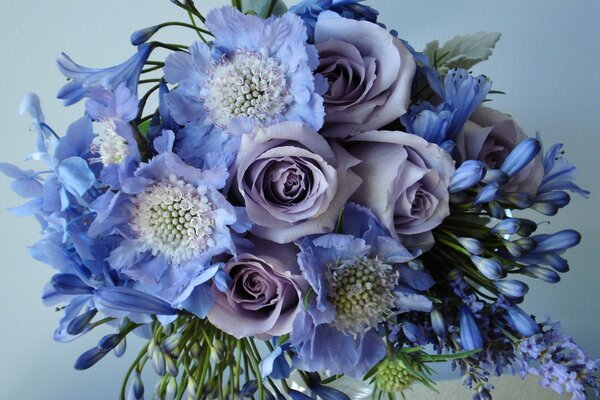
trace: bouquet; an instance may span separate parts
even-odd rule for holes
[[[68,81],[57,95],[68,106],[84,101],[85,114],[60,135],[47,123],[36,94],[27,94],[20,108],[32,117],[38,148],[29,158],[46,165],[38,172],[2,162],[0,170],[13,179],[12,190],[29,201],[11,210],[15,215],[36,217],[43,237],[30,248],[31,256],[57,270],[43,290],[43,302],[64,312],[53,338],[68,342],[100,328],[107,334],[74,362],[77,369],[88,369],[111,352],[122,356],[129,334],[147,340],[126,374],[118,396],[122,399],[349,399],[348,378],[362,381],[369,397],[395,398],[419,382],[434,389],[434,364],[450,361],[477,399],[491,399],[490,374],[538,375],[542,386],[585,400],[587,391],[599,391],[598,362],[562,333],[558,322],[538,320],[520,306],[529,288],[521,276],[556,284],[569,267],[563,253],[581,240],[574,229],[541,234],[529,209],[550,217],[569,203],[571,194],[589,195],[575,184],[576,170],[564,157],[561,143],[543,150],[541,136],[529,137],[510,116],[484,104],[500,94],[486,75],[474,76],[469,69],[488,58],[501,35],[492,32],[458,36],[443,45],[433,40],[421,53],[378,21],[378,11],[357,0],[304,0],[288,9],[280,0],[230,1],[232,5],[201,12],[192,0],[170,0],[182,10],[182,21],[167,22],[134,32],[130,38],[137,51],[121,65],[103,69],[83,67],[63,53],[57,65]],[[159,41],[162,30],[186,29],[198,36],[194,43],[176,44]],[[154,390],[147,390],[141,378],[145,367],[159,374]]]

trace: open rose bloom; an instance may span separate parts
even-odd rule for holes
[[[14,180],[11,187],[28,202],[11,210],[19,216],[32,215],[40,222],[43,237],[29,249],[33,257],[57,270],[43,290],[43,302],[64,311],[54,338],[66,343],[102,326],[110,332],[76,361],[76,369],[87,369],[112,351],[121,356],[129,333],[149,340],[127,374],[120,399],[144,399],[141,371],[150,364],[159,376],[155,399],[348,399],[342,374],[363,380],[374,398],[391,398],[417,382],[431,386],[432,363],[451,360],[477,399],[491,399],[488,374],[512,370],[541,376],[541,385],[583,400],[586,390],[598,389],[597,363],[561,333],[557,322],[538,320],[521,307],[529,288],[522,276],[556,284],[569,268],[563,252],[579,243],[580,235],[571,229],[537,235],[538,222],[522,217],[521,210],[532,209],[551,217],[568,204],[572,193],[589,194],[575,184],[576,170],[563,156],[562,144],[550,146],[544,155],[540,135],[530,136],[509,115],[482,105],[494,95],[490,77],[468,73],[473,65],[488,58],[500,35],[492,33],[458,36],[442,46],[436,41],[419,53],[406,42],[408,32],[390,29],[377,21],[378,12],[359,0],[304,0],[288,9],[279,1],[240,1],[205,13],[191,1],[173,1],[192,21],[161,24],[133,32],[134,55],[119,65],[104,69],[82,67],[63,53],[57,64],[68,80],[58,95],[68,105],[85,102],[85,113],[60,135],[47,124],[37,96],[28,93],[20,109],[33,117],[32,131],[37,134],[37,150],[29,157],[46,164],[39,173],[2,162],[0,171]],[[162,30],[171,27],[190,29],[199,36],[195,43],[177,44],[160,42]]]

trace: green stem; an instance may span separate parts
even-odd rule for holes
[[[178,26],[188,28],[194,30],[198,32],[204,33],[212,36],[212,34],[209,30],[198,27],[195,23],[191,24],[176,21],[172,21],[170,22],[166,22],[159,25],[158,24],[159,29],[170,26]],[[191,14],[189,11],[187,12]]]
[[[148,344],[146,344],[139,353],[135,360],[134,361],[129,368],[122,383],[120,393],[120,400],[125,400],[125,398],[127,383],[133,371],[139,364],[141,360],[146,354],[148,346]]]
[[[188,16],[190,20],[192,26],[198,28],[193,14],[192,13],[188,11]],[[201,40],[206,44],[208,44],[208,41],[204,37],[201,32],[202,31],[196,30],[196,33]]]
[[[108,317],[93,323],[91,324],[90,325],[90,330],[95,328],[99,326],[114,320],[116,318]]]
[[[275,6],[277,2],[277,0],[271,0],[271,2],[270,4],[266,15],[265,18],[269,18],[272,14],[274,10]]]

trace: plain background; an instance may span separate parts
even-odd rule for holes
[[[491,106],[511,114],[531,136],[539,129],[546,144],[564,141],[568,157],[580,170],[579,184],[593,192],[589,201],[575,196],[570,206],[551,221],[552,231],[574,227],[584,235],[581,245],[567,253],[572,269],[557,286],[532,282],[525,309],[543,318],[547,315],[562,321],[564,329],[596,357],[600,357],[600,317],[598,307],[600,300],[599,231],[600,157],[600,85],[598,75],[600,64],[600,1],[520,0],[489,1],[463,0],[444,2],[429,0],[373,0],[367,3],[381,11],[380,20],[396,30],[418,50],[432,39],[448,40],[455,35],[485,30],[502,32],[503,36],[491,59],[474,70],[492,77],[495,89],[507,92],[507,96],[495,96]],[[28,130],[31,121],[17,113],[19,102],[27,91],[39,92],[49,124],[61,132],[82,113],[82,104],[66,109],[54,97],[64,80],[53,64],[61,50],[85,65],[102,67],[117,64],[134,53],[127,39],[134,30],[168,20],[185,20],[186,15],[167,0],[54,0],[31,0],[20,2],[3,0],[0,15],[0,74],[2,94],[0,98],[0,160],[25,166],[24,157],[34,149],[35,138]],[[52,273],[49,268],[30,259],[25,248],[38,238],[38,228],[32,219],[17,219],[3,210],[22,203],[9,189],[10,180],[0,177],[0,255],[0,399],[52,400],[57,399],[115,399],[118,386],[138,343],[130,343],[128,354],[120,361],[111,355],[89,371],[77,372],[71,366],[78,355],[95,344],[99,333],[70,344],[54,343],[51,338],[60,314],[43,306],[39,299],[41,289]],[[540,391],[516,394],[513,384],[508,383],[495,399],[543,398],[546,392]],[[162,38],[184,44],[189,44],[189,36],[176,29]],[[453,393],[445,384],[442,398],[470,398],[468,392]],[[196,2],[203,11],[225,2],[200,0]],[[547,218],[537,214],[538,221]],[[444,372],[441,378],[453,376]]]

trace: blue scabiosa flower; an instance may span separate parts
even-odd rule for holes
[[[319,14],[324,11],[331,11],[336,13],[345,18],[357,20],[363,20],[375,23],[380,12],[364,4],[359,3],[365,0],[303,0],[295,5],[290,7],[289,11],[300,16],[306,25],[309,41],[313,42],[315,27]]]
[[[314,293],[307,310],[297,317],[292,332],[291,343],[298,355],[295,367],[310,371],[329,370],[354,376],[361,376],[386,354],[384,344],[373,328],[377,327],[388,316],[392,316],[396,300],[395,290],[400,279],[410,283],[412,274],[402,277],[395,265],[409,260],[414,257],[398,244],[368,209],[349,203],[344,212],[344,234],[329,234],[317,237],[307,237],[296,242],[301,250],[298,262]]]
[[[71,105],[83,99],[86,95],[87,89],[97,87],[114,90],[123,82],[132,94],[136,95],[140,73],[152,50],[152,46],[148,44],[142,44],[131,58],[119,65],[103,69],[84,67],[76,63],[64,53],[57,61],[58,68],[64,76],[71,80],[58,92],[58,98],[64,100],[65,105]]]
[[[181,125],[214,125],[226,132],[238,134],[251,130],[252,126],[265,126],[284,120],[304,122],[317,131],[322,125],[324,114],[322,99],[315,91],[315,80],[312,72],[318,65],[315,47],[306,44],[306,30],[300,18],[290,13],[265,20],[255,16],[243,14],[231,7],[223,7],[209,12],[205,24],[215,36],[212,47],[202,43],[196,43],[186,52],[175,52],[166,59],[165,76],[168,82],[179,86],[167,96],[167,102],[173,118]]]
[[[122,236],[123,242],[112,251],[108,260],[112,268],[136,282],[135,289],[158,297],[174,306],[181,306],[194,290],[213,276],[218,268],[210,268],[211,257],[226,252],[233,253],[233,244],[229,227],[237,221],[236,211],[217,190],[224,186],[227,175],[226,169],[202,171],[187,165],[171,151],[174,139],[173,132],[166,132],[155,141],[154,146],[159,154],[136,170],[132,177],[122,181],[121,193],[107,192],[95,201],[92,207],[98,215],[90,227],[90,234],[97,236],[114,233]]]

